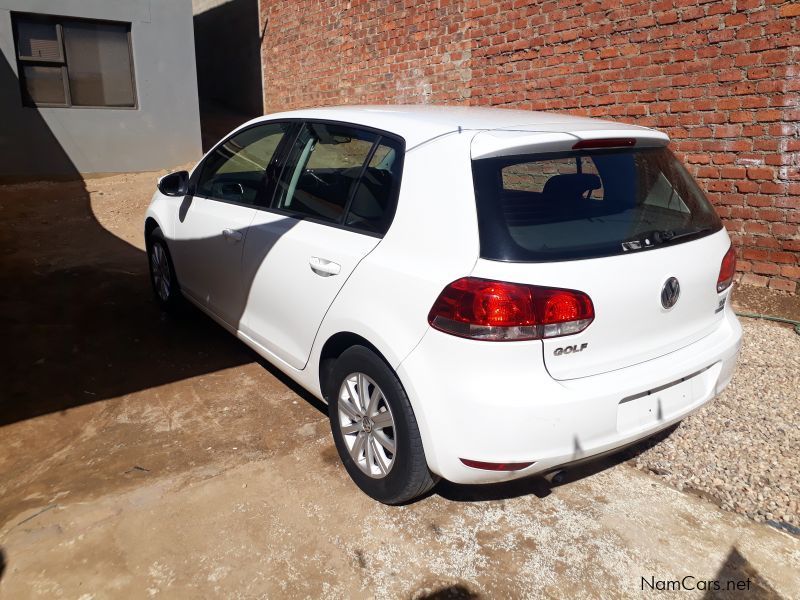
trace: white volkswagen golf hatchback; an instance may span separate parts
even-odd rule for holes
[[[459,483],[488,483],[524,477],[624,446],[676,423],[720,393],[732,378],[742,332],[729,303],[735,260],[728,234],[702,192],[669,150],[666,134],[641,127],[547,113],[478,108],[385,106],[314,109],[275,114],[247,122],[214,147],[193,170],[163,177],[146,216],[145,233],[155,298],[168,310],[187,299],[328,405],[333,438],[348,473],[364,492],[385,503],[401,503],[428,491],[440,477]]]

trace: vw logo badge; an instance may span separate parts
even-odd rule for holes
[[[672,308],[676,303],[680,295],[680,285],[676,277],[670,277],[663,285],[661,293],[661,304],[666,309]]]

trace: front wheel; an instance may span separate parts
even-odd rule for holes
[[[379,356],[363,346],[354,346],[343,353],[336,361],[330,378],[329,399],[329,416],[334,440],[340,457],[348,473],[361,490],[376,500],[388,504],[400,504],[422,495],[434,486],[437,481],[428,468],[417,423],[408,398],[398,378]]]
[[[169,312],[175,312],[180,306],[182,297],[178,286],[172,259],[160,229],[156,227],[150,234],[147,246],[147,250],[150,273],[150,279],[155,297],[161,308]]]

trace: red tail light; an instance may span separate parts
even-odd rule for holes
[[[526,285],[467,277],[453,282],[442,291],[429,313],[428,320],[431,326],[444,332],[466,338],[495,341],[528,340],[561,336],[577,333],[587,328],[594,318],[593,305],[588,295],[579,291]]]
[[[723,258],[721,265],[717,283],[717,292],[722,292],[730,286],[734,278],[736,265],[736,258],[733,246],[731,246],[726,253]]]

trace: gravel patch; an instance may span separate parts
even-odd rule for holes
[[[640,469],[651,472],[680,489],[696,493],[717,503],[723,508],[745,515],[759,522],[767,521],[777,526],[800,534],[800,514],[798,510],[800,499],[800,337],[791,328],[753,319],[741,318],[745,336],[737,370],[731,383],[722,395],[688,418],[668,437],[634,458],[634,464]]]

